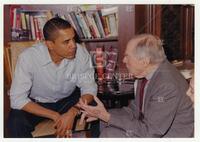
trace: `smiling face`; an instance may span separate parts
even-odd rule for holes
[[[54,35],[56,36],[54,41],[47,41],[47,45],[49,49],[50,53],[51,56],[53,60],[61,60],[65,58],[68,59],[74,59],[76,54],[76,48],[77,50],[76,44],[74,39],[75,35],[73,28],[65,28],[67,29],[62,29],[58,30],[56,34]]]

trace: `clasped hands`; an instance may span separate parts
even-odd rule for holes
[[[97,105],[95,106],[88,105],[86,99],[84,102],[81,98],[79,101],[77,105],[80,109],[81,108],[82,115],[81,116],[80,125],[81,123],[82,125],[86,118],[86,122],[90,122],[99,119],[104,121],[107,122],[110,120],[110,115],[105,108],[102,102],[95,96],[94,97],[95,102],[96,100]],[[55,135],[58,137],[72,137],[72,129],[74,121],[74,119],[77,113],[78,113],[76,108],[72,107],[69,111],[61,115],[58,113],[57,113],[55,118],[53,119],[55,123],[54,126],[56,129]]]
[[[72,129],[74,121],[74,119],[76,115],[76,110],[74,110],[73,106],[69,111],[61,115],[58,113],[57,113],[55,118],[53,119],[55,123],[54,122],[54,127],[56,130],[55,135],[58,137],[65,137],[69,138],[72,137]]]

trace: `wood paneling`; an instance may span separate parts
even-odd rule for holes
[[[194,60],[194,7],[189,5],[186,5],[181,7],[181,33],[184,33],[182,34],[181,47],[183,48],[182,51],[184,51],[183,54],[183,58],[185,59],[189,59]]]
[[[163,40],[165,51],[167,56],[170,61],[178,59],[179,60],[185,60],[189,59],[194,60],[194,6],[190,5],[145,5],[145,10],[146,14],[142,16],[144,21],[145,20],[146,21],[144,25],[146,33],[150,33],[158,36]],[[138,16],[137,20],[141,17],[137,14],[134,16],[136,17]],[[136,27],[138,26],[137,21],[136,23]],[[141,13],[143,12],[140,9]]]
[[[4,31],[4,46],[7,46],[7,44],[10,40],[11,42],[11,29],[10,24],[9,9],[9,5],[4,5],[4,29],[3,27]]]
[[[147,5],[146,8],[147,15],[146,20],[147,20],[146,23],[147,24],[146,28],[147,26],[146,31],[148,33],[152,33],[150,34],[156,35],[160,37],[161,35],[161,17],[162,11],[161,13],[162,8],[161,10],[161,5]]]
[[[146,8],[147,10],[146,5],[135,5],[135,34],[138,34],[145,33],[149,23],[148,22],[146,19],[147,19],[147,15],[146,10]]]
[[[118,64],[119,64],[118,68],[119,72],[127,72],[127,70],[124,63],[123,62],[123,58],[127,43],[135,34],[135,6],[133,5],[121,5],[119,8],[119,30],[118,28],[119,36],[119,53]]]

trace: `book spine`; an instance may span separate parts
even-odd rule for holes
[[[80,37],[80,38],[84,38],[84,35],[82,31],[80,26],[79,25],[78,21],[76,17],[75,12],[71,12],[69,13],[76,27],[78,33]]]
[[[93,27],[92,24],[90,17],[87,17],[89,16],[85,13],[87,12],[83,12],[82,14],[87,25],[88,26],[92,37],[95,38],[97,37]]]
[[[96,50],[96,64],[98,79],[98,81],[101,82],[103,81],[104,69],[103,65],[104,61],[103,56],[103,48],[101,47],[97,47]]]
[[[92,38],[88,25],[86,23],[85,18],[84,18],[82,13],[79,13],[80,18],[83,25],[84,31],[86,32],[87,38]]]
[[[34,17],[33,19],[34,21],[35,30],[36,40],[40,40],[41,39],[40,34],[39,27],[38,26],[38,22],[37,18]]]
[[[21,19],[20,12],[21,14],[21,9],[16,9],[16,27],[14,28],[19,29],[21,29]]]
[[[46,22],[46,16],[37,16],[38,26],[39,31],[40,35],[40,39],[44,39],[43,30],[43,28]]]
[[[17,15],[17,8],[14,8],[13,12],[13,16],[12,29],[16,29],[16,21],[17,17],[16,19]]]
[[[102,37],[102,35],[99,24],[97,23],[97,19],[95,13],[91,14],[93,15],[94,22],[98,30],[100,38]]]
[[[94,21],[93,13],[89,12],[87,12],[88,17],[90,17],[92,26],[93,26],[95,33],[97,38],[100,38],[101,36],[96,24],[95,19]]]
[[[25,16],[27,28],[29,35],[29,40],[33,39],[32,38],[32,37],[31,34],[32,36],[31,31],[31,27],[30,18],[29,14],[25,14]]]
[[[108,30],[109,35],[106,36],[109,36],[111,35],[111,32],[109,20],[108,16],[105,16],[105,19]]]
[[[96,11],[94,14],[95,19],[94,17],[96,24],[97,22],[97,26],[101,34],[101,37],[104,38],[105,36],[104,30],[102,25],[100,17],[98,12]]]
[[[80,38],[80,34],[77,29],[75,25],[73,20],[72,19],[71,15],[69,14],[67,14],[67,17],[69,18],[67,18],[70,23],[76,31],[78,34]]]
[[[32,40],[36,40],[36,37],[35,32],[36,34],[34,23],[33,16],[30,16],[31,30]]]
[[[107,64],[105,68],[105,79],[108,81],[112,80],[114,72],[116,67],[117,59],[117,49],[116,48],[112,48],[112,45],[109,49],[107,55],[108,53]]]
[[[85,12],[85,16],[88,22],[88,23],[90,30],[91,33],[94,38],[97,38],[97,34],[93,25],[91,17],[86,13]]]
[[[10,17],[10,25],[12,29],[16,29],[16,19],[17,9],[20,9],[20,5],[10,5],[9,11]]]
[[[118,7],[110,7],[112,8],[101,9],[102,16],[110,15],[111,14],[118,13]]]
[[[116,22],[115,16],[116,15],[112,14],[107,17],[109,17],[109,21],[111,33],[112,36],[118,36],[118,32]]]
[[[53,14],[51,10],[47,10],[45,15],[47,16],[47,20],[51,20],[49,19],[53,18]]]
[[[26,14],[22,12],[21,15],[21,17],[22,29],[25,30],[27,29],[25,15]]]
[[[106,38],[110,33],[109,32],[108,26],[106,22],[106,17],[104,16],[99,17],[101,18],[102,24],[105,34]]]
[[[81,30],[84,36],[84,38],[87,38],[87,35],[85,30],[84,29],[83,24],[79,15],[79,13],[76,13],[75,15]]]

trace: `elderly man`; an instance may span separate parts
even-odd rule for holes
[[[96,95],[97,91],[97,86],[94,79],[94,70],[91,64],[91,59],[89,54],[85,48],[81,46],[79,38],[70,23],[60,18],[52,18],[45,25],[43,31],[45,42],[34,45],[26,50],[19,56],[10,92],[11,110],[8,122],[8,129],[11,137],[32,137],[31,133],[36,125],[45,118],[53,120],[55,122],[56,134],[59,137],[70,137],[71,133],[69,133],[72,128],[75,116],[78,112],[77,107],[73,107],[78,103],[80,96],[73,93],[77,85],[81,91],[81,99],[86,100],[89,104],[93,99],[92,95]]]
[[[123,61],[131,74],[133,74],[137,79],[135,82],[135,100],[127,107],[120,109],[115,109],[107,111],[97,97],[94,97],[98,105],[96,106],[90,106],[82,102],[81,107],[85,110],[85,114],[89,116],[88,121],[98,118],[102,120],[103,123],[100,137],[192,137],[194,128],[194,114],[191,100],[186,94],[186,90],[188,89],[188,85],[186,81],[176,68],[167,61],[161,41],[158,37],[148,34],[142,34],[135,37],[128,42]]]

